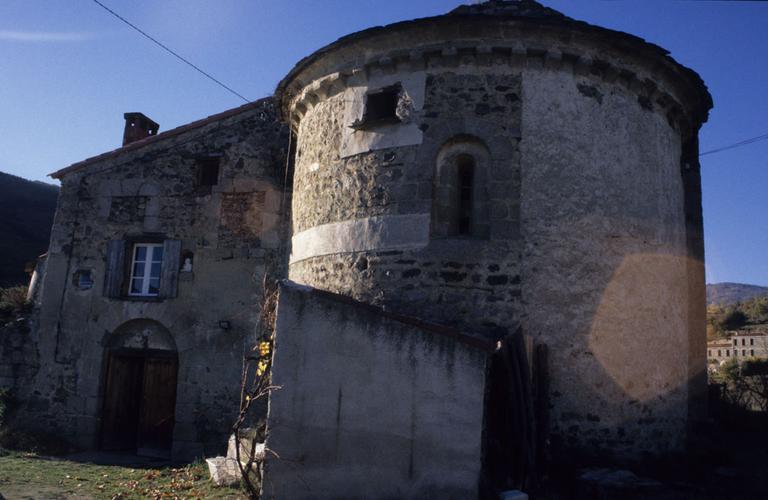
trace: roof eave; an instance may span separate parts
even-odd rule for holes
[[[116,149],[94,156],[72,164],[59,170],[48,174],[48,177],[60,180],[65,176],[73,172],[78,171],[92,164],[133,151],[140,149],[146,146],[151,145],[217,121],[229,118],[257,107],[267,100],[273,99],[273,96],[268,96],[245,104],[189,123],[152,136],[147,137]]]

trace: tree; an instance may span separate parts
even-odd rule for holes
[[[747,322],[747,318],[746,314],[737,307],[728,310],[723,317],[719,321],[721,328],[728,330],[735,330],[740,328],[744,326]]]

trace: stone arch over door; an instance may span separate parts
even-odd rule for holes
[[[172,335],[161,323],[147,319],[135,319],[121,325],[110,335],[105,353],[106,363],[102,417],[101,448],[107,450],[118,450],[133,451],[141,455],[169,457],[175,420],[175,410],[178,364],[177,349]]]

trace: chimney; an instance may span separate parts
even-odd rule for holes
[[[159,128],[158,124],[140,112],[130,112],[124,113],[125,125],[123,140],[123,146],[127,145],[131,143],[157,134]]]

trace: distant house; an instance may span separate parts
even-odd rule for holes
[[[730,359],[742,360],[750,358],[768,358],[768,325],[752,325],[739,330],[726,332],[728,338],[714,340],[707,343],[707,356],[709,371],[711,372],[716,371],[724,363]]]
[[[707,342],[707,351],[708,371],[711,373],[717,371],[721,365],[731,358],[731,341],[727,338],[712,340]]]

